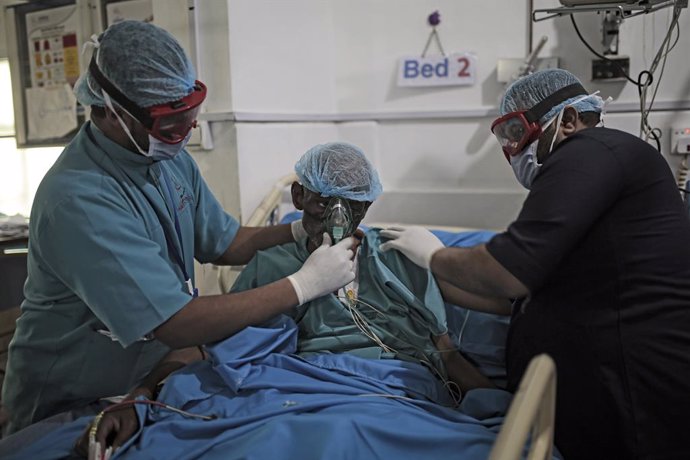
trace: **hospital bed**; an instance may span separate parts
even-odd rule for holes
[[[371,360],[371,367],[359,377],[331,371],[333,362],[349,357],[326,355],[317,362],[307,362],[290,354],[288,337],[297,328],[291,320],[278,319],[279,324],[262,328],[249,328],[218,344],[208,347],[212,361],[192,364],[170,377],[159,396],[159,401],[199,414],[214,414],[211,421],[189,420],[184,416],[144,405],[136,405],[141,431],[118,452],[117,458],[336,458],[332,452],[350,452],[354,443],[358,458],[371,458],[374,451],[377,458],[422,458],[411,452],[421,444],[428,446],[447,445],[443,457],[479,459],[553,459],[556,376],[555,364],[546,354],[536,357],[530,364],[514,397],[502,390],[481,389],[469,391],[458,409],[452,409],[429,402],[409,402],[402,387],[399,394],[382,394],[384,386],[371,375],[388,365],[387,360]],[[504,380],[504,364],[496,355],[501,354],[507,326],[506,319],[449,306],[448,325],[461,350],[490,378],[500,385]],[[8,458],[63,458],[90,418],[83,418],[53,431],[32,446]],[[286,188],[295,179],[292,175],[283,178],[273,187],[246,223],[252,225],[271,225],[296,216],[280,210]],[[491,232],[455,228],[433,229],[445,243],[451,245],[471,245],[490,236]],[[227,293],[226,282],[220,277],[221,289]]]
[[[543,459],[552,457],[555,415],[556,369],[553,360],[547,355],[539,355],[532,360],[514,396],[502,427],[490,455],[491,460],[505,460],[521,458],[524,454],[525,443],[531,438],[528,459]],[[290,207],[285,203],[286,189],[298,178],[293,172],[278,180],[264,198],[245,224],[249,226],[264,226],[292,220],[299,217],[299,213],[291,212],[285,214],[280,211]],[[434,225],[428,227],[448,246],[470,246],[474,236],[487,237],[485,231],[463,227],[455,227]],[[369,227],[387,228],[392,226],[403,227],[410,225],[395,222],[386,223],[369,223]],[[223,292],[227,292],[227,283],[219,274],[219,283]],[[467,317],[470,313],[466,311],[461,328],[467,327]],[[504,340],[504,330],[497,332]],[[478,327],[486,326],[487,322],[482,322]]]

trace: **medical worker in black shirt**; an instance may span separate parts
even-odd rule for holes
[[[486,244],[467,249],[445,248],[437,238],[423,228],[392,229],[385,232],[390,239],[381,249],[398,249],[418,265],[431,268],[436,277],[473,293],[522,299],[514,303],[507,349],[509,390],[515,390],[531,358],[545,352],[555,360],[558,374],[555,443],[566,459],[653,459],[690,458],[690,220],[669,167],[660,153],[634,135],[601,126],[600,118],[605,102],[597,94],[588,94],[573,74],[553,68],[526,76],[509,87],[500,106],[502,115],[491,127],[520,183],[530,190],[517,220]]]

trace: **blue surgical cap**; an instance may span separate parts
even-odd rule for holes
[[[560,89],[575,83],[582,84],[572,73],[561,69],[544,69],[519,79],[509,86],[500,105],[500,114],[504,115],[515,111],[528,110]],[[542,125],[555,116],[566,106],[570,105],[579,112],[594,112],[601,113],[605,105],[605,101],[595,93],[586,97],[581,95],[570,98],[556,105],[539,120]]]
[[[127,20],[112,25],[99,36],[94,53],[99,68],[105,77],[109,80],[126,96],[140,107],[148,107],[181,99],[192,91],[195,83],[195,71],[181,46],[170,33],[150,23]],[[100,86],[92,75],[87,70],[76,83],[74,89],[77,100],[85,106],[106,106]]]
[[[374,201],[382,192],[382,186],[376,171],[359,148],[350,144],[339,142],[330,143],[317,145],[308,150],[295,165],[295,171],[299,180],[305,187],[326,197],[336,196],[341,198],[358,201]]]

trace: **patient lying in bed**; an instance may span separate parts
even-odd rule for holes
[[[260,327],[249,328],[222,342],[206,347],[211,359],[182,368],[167,381],[157,401],[198,414],[214,414],[214,421],[202,421],[139,405],[105,414],[100,424],[110,426],[108,438],[128,439],[122,450],[125,458],[168,456],[173,444],[177,458],[196,458],[200,450],[222,452],[222,458],[234,458],[230,453],[252,452],[257,458],[275,458],[278,451],[285,458],[322,458],[337,452],[350,452],[353,458],[390,454],[390,458],[419,458],[422,452],[450,455],[461,450],[470,458],[486,458],[510,396],[499,389],[477,395],[458,410],[451,410],[468,390],[494,386],[456,351],[447,334],[445,301],[496,313],[508,308],[507,299],[481,299],[436,283],[433,276],[395,251],[379,252],[380,234],[374,229],[363,234],[356,254],[357,278],[344,289],[297,307],[290,318],[281,317]],[[378,176],[359,149],[345,144],[330,144],[309,150],[296,166],[300,182],[292,185],[293,203],[303,213],[304,239],[258,253],[239,276],[232,290],[241,291],[266,284],[297,271],[311,252],[322,243],[325,213],[333,195],[347,200],[354,229],[359,224],[377,194]],[[84,425],[78,421],[54,432],[32,448],[31,455],[41,451],[45,458],[61,458]],[[312,445],[316,432],[321,434],[325,443]],[[381,426],[381,421],[393,418],[397,423]],[[283,445],[265,452],[269,442]],[[80,444],[84,452],[87,439],[85,432]],[[309,437],[309,444],[296,442]],[[304,453],[299,446],[311,446]]]
[[[371,229],[363,236],[355,257],[356,279],[339,292],[319,298],[298,307],[292,316],[299,328],[298,353],[303,356],[319,353],[348,353],[367,359],[398,359],[422,364],[450,390],[455,397],[472,388],[493,386],[489,380],[483,376],[454,349],[447,333],[444,297],[450,302],[470,306],[478,304],[484,310],[508,308],[508,301],[500,299],[481,299],[443,284],[443,292],[429,271],[420,268],[396,251],[380,252],[379,246],[381,242],[378,229]],[[315,146],[303,156],[295,167],[300,182],[293,183],[291,189],[293,205],[303,212],[302,220],[307,236],[299,241],[262,251],[245,267],[231,291],[242,291],[268,284],[296,272],[312,252],[321,244],[332,199],[344,199],[351,212],[351,229],[357,227],[381,189],[376,172],[358,148],[341,142]]]

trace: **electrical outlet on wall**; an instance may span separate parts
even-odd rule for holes
[[[626,75],[629,75],[630,69],[630,57],[614,57],[616,58],[598,59],[592,60],[592,80],[617,81],[626,81]]]
[[[673,127],[671,130],[671,153],[676,154],[690,154],[690,127]]]

